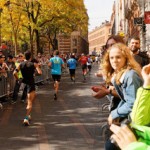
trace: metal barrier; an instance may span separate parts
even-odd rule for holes
[[[8,71],[7,73],[7,77],[1,76],[0,77],[0,98],[7,96],[8,96],[12,93],[13,93],[14,88],[15,84],[15,79],[13,75],[13,72],[12,71]],[[42,67],[41,65],[42,75],[38,76],[35,76],[35,83],[46,82],[49,78],[50,80],[50,75],[51,75],[49,67],[47,65],[43,65]]]
[[[0,76],[0,97],[3,97],[7,95],[7,78],[3,76]]]

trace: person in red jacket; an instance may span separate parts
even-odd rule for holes
[[[84,82],[86,80],[87,68],[88,57],[84,55],[86,54],[82,53],[80,58],[79,61],[81,65],[82,69],[82,75],[83,73]]]

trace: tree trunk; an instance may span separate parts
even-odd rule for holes
[[[15,56],[19,53],[17,47],[17,35],[18,34],[14,33],[14,44],[15,52]]]
[[[32,57],[34,55],[33,44],[33,40],[34,32],[31,31],[31,28],[29,28],[29,32],[30,40],[30,50],[32,54]]]
[[[37,53],[43,53],[40,46],[40,42],[39,31],[37,30],[35,30],[36,39],[36,43]]]

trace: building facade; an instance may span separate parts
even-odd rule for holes
[[[89,32],[88,38],[89,42],[89,52],[91,55],[94,51],[94,54],[100,54],[100,52],[105,44],[106,42],[106,41],[111,34],[111,23],[107,21],[103,22],[105,23],[101,23],[103,24],[101,25],[93,30],[94,31]]]
[[[125,38],[126,42],[131,36],[139,36],[141,41],[141,49],[143,50],[147,50],[149,49],[150,41],[149,42],[150,36],[150,24],[146,24],[145,26],[144,19],[144,14],[146,11],[150,11],[150,0],[116,0],[115,3],[115,22],[114,20],[115,26],[115,34],[122,34]]]
[[[89,52],[89,47],[88,49],[89,45],[87,40],[87,36],[86,38],[82,37],[81,33],[79,31],[75,31],[73,32],[69,35],[59,34],[58,37],[58,49],[59,49],[61,53],[75,53],[79,54],[83,53],[88,54]]]

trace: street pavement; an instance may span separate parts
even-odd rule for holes
[[[68,73],[64,73],[62,76],[58,99],[57,101],[53,100],[53,96],[54,92],[52,79],[51,78],[50,83],[46,83],[38,87],[37,92],[36,101],[34,102],[31,125],[27,127],[23,126],[22,122],[25,115],[25,111],[26,105],[22,103],[18,100],[17,104],[13,104],[8,103],[4,104],[4,108],[0,112],[0,150],[104,150],[104,140],[102,134],[101,127],[106,121],[109,112],[102,112],[101,109],[102,104],[108,100],[105,98],[98,100],[92,97],[91,85],[98,85],[102,80],[101,78],[97,78],[94,74],[98,69],[100,65],[94,64],[92,70],[91,75],[87,75],[87,81],[83,83],[83,79],[80,66],[78,66],[75,84],[71,82]]]

